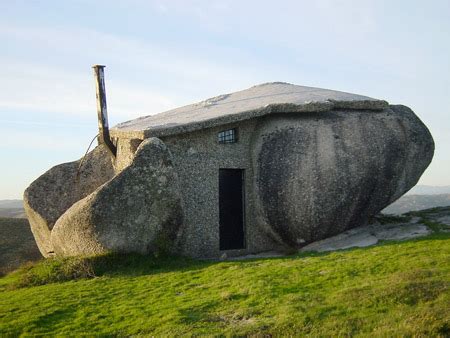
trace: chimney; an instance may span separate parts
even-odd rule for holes
[[[98,140],[99,144],[104,143],[108,149],[113,156],[116,157],[117,149],[110,138],[108,120],[106,98],[104,71],[105,65],[95,65],[93,66],[96,85],[96,95],[97,103],[98,123],[99,133]]]

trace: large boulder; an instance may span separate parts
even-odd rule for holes
[[[98,146],[83,159],[77,161],[61,164],[52,168],[35,180],[26,190],[24,194],[24,207],[30,223],[31,229],[39,249],[43,256],[46,257],[53,255],[54,251],[50,238],[51,231],[59,217],[76,202],[87,196],[100,186],[109,180],[114,176],[114,170],[111,157],[107,150],[103,145]]]
[[[364,225],[368,219],[397,199],[415,185],[433,157],[434,145],[431,135],[426,127],[409,108],[402,106],[392,106],[379,112],[353,111],[334,111],[305,115],[304,119],[282,115],[261,121],[259,131],[255,138],[253,158],[256,174],[254,182],[258,197],[260,222],[265,231],[287,246],[298,248],[308,243],[334,235],[356,226]]]
[[[182,209],[177,176],[172,164],[171,154],[163,142],[156,138],[150,138],[145,140],[140,144],[130,165],[126,167],[112,179],[100,187],[91,194],[77,202],[58,219],[51,233],[51,243],[56,254],[62,256],[99,254],[110,251],[117,252],[133,252],[146,253],[172,249],[182,221]]]

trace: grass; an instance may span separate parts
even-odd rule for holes
[[[380,214],[376,216],[375,216],[374,220],[378,221],[382,225],[386,224],[397,223],[407,223],[411,220],[411,216],[399,215],[384,214]]]
[[[320,254],[308,253],[280,258],[222,262],[196,261],[183,258],[158,258],[135,255],[107,255],[83,258],[56,259],[30,264],[0,279],[0,336],[35,335],[174,335],[284,335],[307,336],[450,336],[450,233],[436,232],[428,237],[402,242],[387,242],[378,246]]]
[[[446,207],[438,207],[416,211],[412,211],[405,214],[405,217],[419,217],[421,223],[426,225],[436,233],[445,232],[450,231],[450,227],[446,224],[440,223],[435,220],[437,214],[439,216],[450,215],[450,207],[448,206]]]
[[[158,259],[139,256],[103,256],[86,259],[90,274],[51,279],[51,276],[66,275],[58,269],[71,261],[53,260],[27,267],[0,279],[0,335],[39,334],[53,334],[72,335],[92,333],[103,335],[153,334],[158,335],[193,334],[233,334],[237,335],[261,333],[272,334],[319,335],[402,335],[444,336],[450,334],[449,292],[450,274],[450,234],[439,234],[420,240],[398,243],[387,243],[382,246],[323,254],[306,254],[288,257],[247,261],[219,262],[197,262],[184,259]],[[39,286],[25,286],[24,281],[32,285],[47,283]],[[39,277],[29,279],[30,274]]]
[[[442,213],[448,214],[450,211],[450,206],[445,206],[447,207],[436,207],[422,210],[416,211],[411,211],[404,214],[404,215],[409,216],[427,217],[428,216],[431,214]]]

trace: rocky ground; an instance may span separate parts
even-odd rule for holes
[[[377,216],[372,224],[365,226],[352,229],[338,235],[319,241],[315,242],[303,247],[301,251],[315,251],[320,252],[344,249],[355,247],[365,247],[377,244],[381,241],[394,240],[403,240],[430,235],[434,230],[445,231],[450,231],[450,207],[440,207],[436,208],[410,212],[400,216],[386,215],[381,215]]]
[[[335,236],[327,238],[323,240],[314,242],[303,247],[300,251],[305,252],[311,251],[322,252],[340,250],[359,247],[366,247],[378,244],[384,241],[392,241],[405,240],[429,235],[436,231],[450,232],[450,207],[437,207],[429,209],[409,212],[402,215],[388,215],[380,214],[368,225],[351,229]],[[265,253],[255,254],[232,258],[229,260],[237,260],[283,256],[283,254],[278,252],[263,252]],[[228,259],[225,255],[222,260]]]

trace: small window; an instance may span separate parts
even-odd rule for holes
[[[227,130],[219,132],[218,135],[218,142],[222,144],[231,143],[233,143],[237,142],[237,133],[235,128],[233,129]]]

